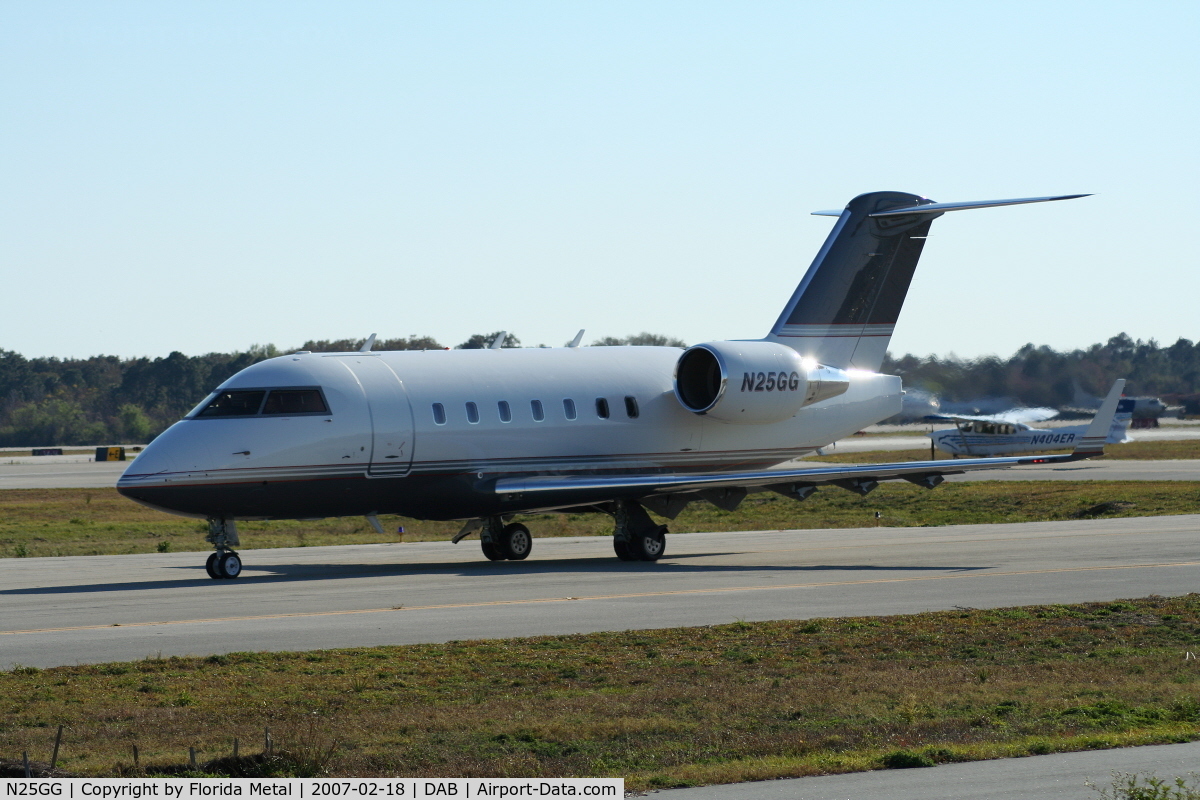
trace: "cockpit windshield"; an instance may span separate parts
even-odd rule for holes
[[[200,417],[246,416],[256,415],[266,394],[265,390],[238,391],[228,391],[218,392],[215,396],[196,416]]]
[[[262,414],[287,414],[328,413],[328,409],[319,390],[315,389],[290,389],[286,390],[272,390],[269,395],[262,409]]]
[[[217,392],[192,415],[197,418],[269,415],[286,415],[329,414],[329,409],[320,389],[316,388],[229,390]]]

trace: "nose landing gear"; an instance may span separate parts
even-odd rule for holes
[[[211,579],[234,579],[238,577],[243,569],[240,556],[236,551],[229,550],[222,552],[215,552],[210,555],[206,563],[206,570]]]
[[[211,579],[236,579],[242,571],[242,562],[239,554],[231,548],[240,545],[235,523],[233,519],[209,518],[209,531],[205,539],[213,544],[216,549],[207,559],[205,567]]]

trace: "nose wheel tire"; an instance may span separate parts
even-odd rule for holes
[[[239,554],[233,551],[220,551],[210,555],[206,562],[206,571],[212,579],[236,579],[242,571],[242,564]]]
[[[508,525],[502,530],[500,538],[500,547],[505,558],[509,560],[524,560],[530,554],[532,547],[532,537],[528,528],[520,523],[513,523]]]
[[[217,568],[224,579],[234,579],[238,577],[242,570],[242,563],[239,555],[235,552],[231,551],[227,551],[217,560]]]

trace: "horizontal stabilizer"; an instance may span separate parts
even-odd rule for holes
[[[940,203],[912,193],[885,191],[865,193],[852,199],[842,211],[816,211],[817,215],[838,217],[824,243],[765,340],[782,343],[822,365],[843,369],[851,368],[876,371],[880,368],[933,220],[947,211],[1041,202],[1087,196],[1077,195],[953,203]]]
[[[984,201],[975,201],[932,203],[890,209],[870,214],[871,217],[883,217],[913,214],[927,214],[934,213],[938,214],[950,211],[1015,205],[1073,199],[1089,196],[1091,194],[1075,194],[1071,195]],[[820,214],[827,214],[830,212],[814,212]]]

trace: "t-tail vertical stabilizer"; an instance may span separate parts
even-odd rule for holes
[[[1073,452],[1072,456],[1084,458],[1102,454],[1112,426],[1126,381],[1118,378],[1114,383],[1109,393]]]
[[[881,365],[933,219],[949,211],[1070,199],[1088,195],[1073,195],[1003,200],[941,203],[903,192],[873,192],[853,198],[843,211],[822,211],[815,214],[835,216],[839,219],[766,339],[782,343],[828,367],[878,370]]]

